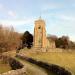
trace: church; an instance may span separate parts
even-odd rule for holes
[[[34,48],[46,49],[51,48],[55,48],[55,42],[51,40],[48,40],[46,32],[46,26],[45,21],[40,18],[39,19],[35,21],[34,34],[34,41],[33,45],[34,43]]]

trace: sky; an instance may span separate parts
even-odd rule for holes
[[[63,35],[69,36],[71,40],[75,41],[75,0],[0,0],[0,24],[2,24],[4,26],[12,26],[14,27],[16,31],[20,32],[24,33],[22,32],[28,31],[32,33],[33,35],[34,33],[34,25],[35,27],[34,23],[36,19],[37,21],[41,15],[41,18],[45,21],[46,25],[46,30],[48,35],[49,34],[60,36],[59,37]]]

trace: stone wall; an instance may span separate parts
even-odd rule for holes
[[[26,75],[26,70],[24,66],[22,69],[12,70],[5,73],[0,74],[1,75]]]

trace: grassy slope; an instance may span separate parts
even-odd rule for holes
[[[61,52],[56,52],[56,53],[55,52],[53,53],[53,52],[52,53],[51,52],[50,53],[31,53],[31,52],[28,52],[28,50],[27,51],[23,50],[20,52],[26,55],[26,56],[32,57],[38,60],[44,61],[44,62],[52,63],[52,64],[56,64],[61,66],[64,67],[69,70],[72,71],[74,74],[75,75],[75,52],[63,52],[61,53]],[[12,56],[13,53],[13,57],[15,55],[15,52],[8,52],[8,53],[6,53],[6,55],[11,55]],[[30,68],[27,69],[31,70],[31,71],[28,72],[34,73]],[[2,70],[1,65],[0,65],[0,68]],[[32,72],[31,71],[32,71]],[[33,75],[33,74],[32,75]]]
[[[12,68],[7,64],[3,64],[1,60],[0,62],[0,73],[3,73],[8,71]]]
[[[67,52],[68,51],[60,52],[38,52],[38,53],[31,51],[33,49],[29,50],[27,49],[23,49],[23,51],[22,49],[20,53],[26,56],[31,57],[35,59],[39,60],[53,64],[56,64],[65,68],[70,71],[75,75],[75,51],[73,51]]]
[[[39,53],[37,54],[33,53],[29,54],[29,56],[38,60],[42,60],[42,61],[50,63],[59,65],[69,70],[73,73],[74,73],[74,75],[75,75],[75,56],[75,52],[61,52],[63,53],[59,52],[55,52],[51,53],[52,52],[48,53]]]
[[[7,64],[2,63],[2,61],[0,61],[0,73],[3,73],[11,70],[11,67]],[[14,51],[4,52],[3,55],[14,57],[16,52],[15,53],[15,49]]]

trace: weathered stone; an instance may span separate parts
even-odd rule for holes
[[[24,67],[25,68],[14,70],[12,70],[5,73],[1,74],[0,75],[25,75],[26,73],[26,68]]]
[[[46,48],[55,48],[55,42],[51,42],[47,39],[46,35],[45,22],[45,21],[40,18],[40,19],[35,21],[34,34],[34,47],[37,48],[37,49],[43,51],[41,52],[46,52]],[[43,48],[42,50],[40,49]]]

